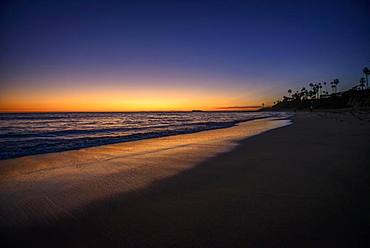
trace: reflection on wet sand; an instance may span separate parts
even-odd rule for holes
[[[0,199],[2,203],[0,207],[0,219],[6,226],[13,225],[26,225],[36,221],[45,222],[67,215],[72,217],[74,210],[95,200],[148,186],[152,182],[171,176],[190,168],[202,161],[233,148],[242,139],[275,128],[290,124],[290,120],[261,119],[243,123],[231,128],[206,131],[198,133],[181,135],[117,144],[64,152],[30,156],[21,158],[0,161]]]

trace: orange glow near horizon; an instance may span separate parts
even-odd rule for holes
[[[208,111],[235,110],[252,110],[256,109],[256,102],[248,102],[249,105],[254,105],[250,108],[229,107],[232,106],[238,106],[245,105],[245,103],[227,93],[217,91],[209,93],[200,91],[158,90],[137,91],[129,90],[92,90],[88,91],[74,90],[37,90],[31,91],[26,89],[24,90],[15,90],[1,93],[0,98],[0,112],[81,112],[128,111],[190,111],[196,109]]]
[[[0,82],[0,112],[87,112],[154,111],[189,111],[193,110],[216,111],[247,110],[256,110],[263,102],[267,106],[272,98],[266,94],[265,88],[257,83],[255,84],[250,83],[245,85],[242,83],[238,86],[228,87],[228,83],[218,78],[179,78],[171,77],[165,78],[155,77],[151,78],[145,77],[119,78],[98,76],[94,78],[90,76],[86,78],[74,77],[70,79],[55,78],[51,79],[44,78],[40,80],[30,78],[26,80]],[[247,87],[253,89],[247,91]]]

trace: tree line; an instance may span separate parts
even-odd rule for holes
[[[338,94],[338,86],[340,83],[339,79],[335,79],[330,82],[309,83],[307,88],[303,87],[299,90],[294,91],[293,93],[292,89],[288,89],[288,96],[283,96],[282,102],[285,102],[297,100],[313,100],[323,98],[327,98]],[[370,70],[366,66],[362,71],[363,75],[360,79],[351,90],[362,90],[369,89],[369,84],[368,79],[369,81]],[[274,105],[280,103],[281,99],[274,103]],[[331,94],[329,91],[329,86],[331,89]]]

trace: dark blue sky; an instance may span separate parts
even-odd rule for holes
[[[107,82],[112,86],[126,83],[132,87],[167,87],[173,84],[185,84],[187,88],[199,88],[213,87],[217,89],[233,88],[277,97],[289,88],[300,87],[309,82],[339,78],[342,82],[342,87],[349,87],[351,83],[361,77],[361,69],[370,64],[370,10],[368,1],[215,1],[7,1],[2,1],[1,12],[1,53],[0,58],[1,86],[5,91],[18,87],[32,88],[49,87],[69,87],[77,81],[85,86],[89,85],[98,86]]]

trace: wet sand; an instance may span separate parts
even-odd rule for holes
[[[115,195],[147,187],[154,182],[174,175],[191,168],[208,159],[233,148],[238,142],[246,137],[274,128],[289,124],[289,120],[262,119],[243,123],[232,128],[213,130],[190,134],[128,142],[71,151],[38,155],[0,161],[0,220],[1,226],[14,227],[19,227],[33,226],[34,222],[45,223],[56,221],[65,217],[71,217],[75,216],[75,211],[97,200],[106,199]]]
[[[69,152],[21,158],[22,163],[11,160],[0,162],[0,189],[2,232],[4,243],[16,245],[28,244],[69,247],[272,247],[366,247],[370,226],[370,173],[369,158],[370,122],[366,115],[360,117],[347,113],[297,113],[292,125],[273,130],[241,141],[240,138],[246,135],[240,127],[208,131],[190,135],[188,146],[183,144],[184,138],[167,137],[155,146],[148,146],[147,142],[158,140],[135,142],[133,146],[123,148],[120,144]],[[147,149],[155,147],[155,152],[134,153],[139,149]]]

